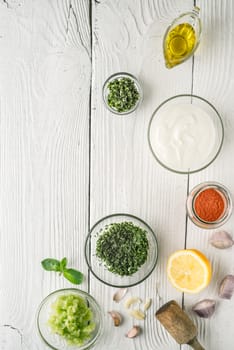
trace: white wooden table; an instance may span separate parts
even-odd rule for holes
[[[200,342],[209,350],[233,349],[234,298],[228,301],[218,299],[218,284],[223,276],[234,271],[234,258],[233,249],[221,251],[209,246],[208,239],[212,232],[197,228],[187,219],[185,205],[187,194],[192,187],[201,182],[211,180],[222,182],[234,194],[234,169],[233,165],[234,143],[234,70],[233,66],[234,48],[234,6],[232,0],[216,0],[196,1],[200,7],[203,30],[201,44],[194,58],[171,70],[165,69],[162,51],[162,38],[168,24],[181,13],[192,9],[193,1],[167,0],[0,0],[0,7],[0,272],[0,350],[47,350],[37,333],[34,315],[41,300],[52,291],[72,285],[54,273],[45,272],[39,263],[46,257],[60,258],[67,256],[70,265],[81,270],[87,276],[80,288],[90,292],[102,306],[105,325],[104,334],[94,350],[146,350],[188,349],[188,345],[179,347],[155,319],[155,311],[165,302],[174,299],[183,305],[198,326]],[[115,212],[126,212],[142,218],[155,230],[159,244],[159,260],[156,268],[145,282],[129,289],[128,296],[150,297],[154,301],[144,322],[138,321],[143,329],[142,335],[133,340],[124,336],[135,322],[127,316],[122,304],[113,304],[112,297],[115,289],[102,284],[88,272],[84,257],[84,241],[91,226],[102,217]],[[149,150],[147,139],[147,128],[152,113],[159,104],[167,98],[182,93],[193,93],[205,98],[215,105],[224,120],[225,140],[220,156],[206,169],[190,176],[173,174],[158,165]],[[210,286],[201,293],[193,296],[183,295],[174,289],[167,280],[165,269],[167,258],[174,251],[185,247],[201,249],[213,264],[213,278]],[[144,100],[137,112],[125,117],[117,117],[105,108],[102,99],[102,86],[108,75],[120,71],[130,72],[139,78],[144,90]],[[191,305],[206,297],[217,299],[217,310],[210,320],[198,319],[191,311]],[[126,316],[123,325],[115,329],[107,312],[113,309],[118,310]],[[223,228],[234,234],[234,218],[232,217]]]

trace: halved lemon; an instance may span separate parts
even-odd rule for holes
[[[179,250],[175,252],[169,257],[167,265],[167,271],[168,277],[174,287],[183,292],[190,293],[198,293],[207,286],[210,282],[212,274],[212,270],[211,265],[209,261],[205,255],[199,251],[194,249],[188,249],[184,250]]]

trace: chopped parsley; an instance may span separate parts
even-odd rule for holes
[[[103,233],[98,237],[96,248],[96,256],[102,260],[109,271],[122,276],[128,276],[133,274],[144,264],[147,259],[149,245],[146,231],[130,222],[121,222],[119,223],[114,223],[106,226]]]
[[[121,78],[117,78],[112,81],[109,82],[107,86],[108,90],[107,102],[110,108],[117,111],[117,112],[122,113],[127,112],[133,109],[137,103],[140,97],[140,95],[134,81],[130,78],[123,77]]]

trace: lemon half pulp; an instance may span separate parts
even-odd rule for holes
[[[210,283],[212,272],[211,264],[205,255],[199,251],[194,249],[188,249],[184,250],[179,250],[175,252],[169,257],[167,265],[167,274],[170,281],[174,287],[183,292],[190,293],[197,293],[204,289]]]

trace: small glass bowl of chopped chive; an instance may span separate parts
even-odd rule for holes
[[[39,307],[37,314],[37,323],[39,334],[46,345],[55,350],[83,350],[90,349],[97,341],[102,333],[103,325],[103,319],[101,310],[97,302],[90,294],[75,288],[70,288],[66,289],[61,289],[51,293],[43,300]]]
[[[143,94],[142,89],[137,79],[132,75],[128,73],[121,72],[112,75],[108,78],[104,84],[103,89],[103,97],[106,107],[113,113],[120,115],[126,115],[131,113],[135,111],[139,105],[142,100]]]
[[[100,220],[93,226],[86,239],[85,246],[85,257],[88,266],[95,277],[107,285],[115,287],[128,287],[136,285],[144,281],[152,272],[156,266],[158,254],[158,248],[157,239],[153,231],[147,223],[140,219],[132,215],[126,214],[114,214],[105,217]]]

